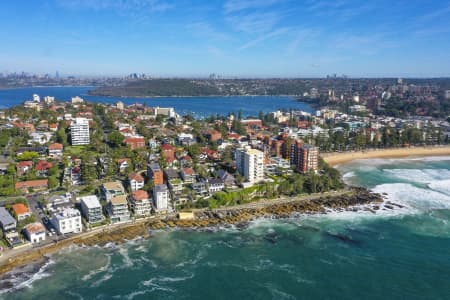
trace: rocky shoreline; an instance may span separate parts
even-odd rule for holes
[[[219,226],[242,225],[259,218],[269,217],[274,218],[287,218],[301,214],[324,214],[331,210],[351,210],[355,212],[356,206],[372,204],[373,208],[365,208],[375,210],[383,200],[382,195],[373,193],[363,188],[352,188],[349,192],[335,195],[327,195],[309,200],[298,198],[293,198],[289,201],[281,203],[275,201],[259,207],[243,207],[225,208],[214,210],[200,210],[194,212],[195,219],[189,220],[181,220],[175,217],[157,218],[113,227],[71,238],[39,248],[30,249],[11,258],[0,265],[0,276],[13,270],[45,259],[54,252],[71,245],[89,246],[102,245],[113,243],[119,244],[137,238],[149,238],[152,230],[157,230],[171,228],[195,229]]]

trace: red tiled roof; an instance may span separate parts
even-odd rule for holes
[[[193,169],[191,168],[183,168],[183,173],[187,175],[193,175],[195,173]]]
[[[44,180],[35,180],[19,182],[16,183],[15,186],[16,189],[31,188],[36,188],[47,187],[48,185],[48,180],[46,179],[42,179]]]
[[[31,223],[25,226],[24,229],[25,229],[30,233],[39,233],[45,231],[45,227],[41,223],[37,222],[33,223]]]
[[[162,144],[161,147],[162,150],[174,150],[174,147],[172,145],[168,144]]]
[[[148,199],[149,197],[148,193],[146,191],[142,190],[138,190],[138,191],[133,192],[133,194],[132,194],[134,199],[138,201]]]
[[[12,205],[12,208],[15,214],[18,216],[29,213],[29,209],[28,208],[25,204],[21,203],[17,203],[17,204]]]
[[[22,167],[20,168],[26,167],[28,167],[26,166],[30,167],[34,164],[33,163],[32,161],[22,161],[18,163],[17,166],[18,167]]]
[[[133,173],[129,175],[129,179],[132,180],[138,181],[139,182],[143,182],[144,180],[144,179],[140,174],[136,173]]]
[[[48,149],[51,150],[63,150],[63,145],[58,143],[54,143],[54,144],[49,145]]]
[[[36,170],[39,171],[43,171],[48,170],[53,167],[53,164],[49,162],[42,160],[40,161],[39,161],[35,167]]]
[[[127,158],[120,158],[122,159],[118,159],[117,162],[119,164],[121,164],[125,162],[129,162],[129,159]]]

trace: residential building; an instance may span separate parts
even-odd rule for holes
[[[72,122],[70,128],[72,145],[76,146],[79,145],[88,145],[90,142],[89,123],[88,119],[84,118],[75,118]]]
[[[143,190],[138,190],[133,192],[130,198],[130,207],[132,208],[133,212],[136,216],[145,216],[150,214],[151,212],[151,203],[150,198],[147,192]]]
[[[127,137],[126,139],[125,137],[124,143],[128,146],[133,150],[139,149],[141,148],[145,148],[146,145],[145,140],[143,137]]]
[[[153,189],[153,203],[156,211],[168,210],[169,206],[169,198],[170,200],[169,190],[165,184],[160,184],[162,185],[155,185]]]
[[[48,175],[48,171],[53,167],[53,164],[49,162],[44,160],[41,160],[36,164],[35,169],[37,173],[37,176],[43,177]]]
[[[126,194],[123,186],[122,183],[118,181],[113,181],[115,182],[109,182],[105,183],[101,186],[102,198],[109,202],[113,199],[111,198],[118,196]]]
[[[46,236],[46,232],[45,228],[43,224],[39,222],[34,222],[36,223],[31,223],[25,226],[23,230],[24,233],[27,238],[32,244],[37,243],[44,241],[45,241]]]
[[[43,190],[48,188],[48,181],[47,179],[44,179],[40,180],[34,180],[18,182],[15,184],[15,188],[16,190],[20,190],[24,193],[26,193],[31,190],[35,191],[39,190]]]
[[[74,104],[80,104],[84,102],[84,101],[81,97],[77,96],[76,97],[72,97],[71,99],[71,103]]]
[[[31,216],[32,214],[28,207],[25,204],[21,203],[17,203],[12,205],[12,209],[14,214],[18,221],[21,221]]]
[[[149,163],[147,169],[147,175],[150,180],[153,180],[153,183],[156,187],[156,185],[160,185],[164,183],[164,174],[159,165],[160,164],[154,163]]]
[[[128,169],[130,165],[129,160],[128,158],[122,158],[117,160],[118,170],[120,174],[121,174],[125,173],[127,169]]]
[[[82,213],[83,215],[89,223],[97,223],[103,221],[104,217],[102,211],[102,207],[96,195],[89,195],[91,196],[86,196],[76,199],[80,201]]]
[[[62,209],[59,211],[54,213],[52,217],[51,222],[54,227],[59,234],[78,233],[82,231],[82,224],[81,215],[79,210],[72,208],[68,207]]]
[[[181,171],[181,178],[183,179],[184,183],[189,184],[194,182],[195,180],[195,171],[191,168],[183,168]]]
[[[20,161],[16,166],[17,175],[20,176],[21,176],[28,173],[32,168],[33,166],[33,162],[31,161]]]
[[[143,188],[145,183],[144,179],[140,174],[136,173],[133,173],[129,175],[129,181],[130,187],[132,191],[136,191],[141,189]]]
[[[161,153],[162,157],[164,157],[168,163],[172,163],[175,159],[175,149],[172,145],[168,144],[164,144],[162,145],[161,146]]]
[[[0,207],[0,225],[3,232],[6,232],[15,230],[17,225],[17,222],[6,209],[5,207]]]
[[[225,186],[231,186],[235,185],[235,180],[234,176],[230,174],[226,171],[222,169],[220,170],[219,170],[217,174],[218,178],[219,178],[223,181]]]
[[[208,190],[210,194],[222,191],[223,190],[225,186],[223,180],[219,178],[212,178],[208,180]]]
[[[244,176],[246,181],[250,183],[256,183],[264,179],[264,153],[261,151],[247,147],[245,148],[237,149],[236,154],[236,163],[238,172],[243,176]]]
[[[197,182],[192,184],[192,189],[195,191],[197,195],[201,196],[205,196],[208,194],[208,190],[207,183],[205,180],[200,180]]]
[[[54,143],[54,144],[49,145],[48,149],[48,153],[50,157],[61,157],[63,154],[63,145],[58,143]]]
[[[116,223],[129,221],[130,219],[130,213],[128,209],[127,195],[117,195],[119,196],[113,196],[109,203],[107,208],[109,217],[110,217],[112,223]]]
[[[318,162],[319,150],[318,148],[308,144],[305,144],[299,149],[298,160],[296,163],[296,167],[299,172],[303,172],[304,173],[309,171],[312,170],[316,172],[318,171]]]

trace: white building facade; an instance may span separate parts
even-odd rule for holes
[[[71,137],[72,145],[76,146],[79,145],[88,145],[90,142],[89,125],[89,121],[85,118],[74,118],[76,119],[72,120],[71,127]]]
[[[153,189],[153,200],[155,208],[156,211],[160,211],[169,209],[168,208],[169,200],[170,196],[169,194],[169,190],[165,184],[161,184],[163,185],[156,185]]]
[[[245,180],[251,183],[256,183],[264,179],[264,153],[261,151],[247,147],[242,149],[237,149],[236,154],[236,161],[237,169],[240,174],[245,177]]]
[[[65,208],[59,212],[55,213],[52,218],[51,222],[59,234],[78,233],[82,231],[82,224],[80,211],[76,209],[72,208]]]

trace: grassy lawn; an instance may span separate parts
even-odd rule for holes
[[[69,146],[65,148],[65,152],[69,155],[74,156],[80,156],[81,153],[85,151],[86,147],[84,146]]]

